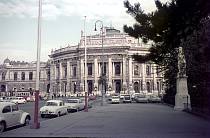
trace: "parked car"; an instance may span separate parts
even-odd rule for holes
[[[8,128],[20,125],[28,125],[31,119],[31,118],[30,114],[21,110],[19,110],[18,105],[14,103],[10,102],[0,102],[0,133],[7,129]]]
[[[123,99],[123,103],[131,103],[132,102],[131,95],[129,94],[125,94],[127,95],[124,95]]]
[[[125,95],[128,95],[126,94],[120,94],[120,100],[123,101]]]
[[[42,118],[46,117],[47,116],[55,116],[60,117],[58,116],[64,115],[68,113],[67,111],[67,107],[62,100],[49,100],[49,102],[48,100],[44,106],[40,108],[40,113]]]
[[[134,93],[131,95],[132,101],[135,101],[135,98],[140,95],[142,94],[139,93]]]
[[[89,98],[87,99],[92,100],[96,100],[96,95],[89,95]]]
[[[27,102],[25,98],[21,97],[12,97],[11,102],[19,104],[23,104]]]
[[[135,101],[138,103],[148,103],[148,97],[147,99],[146,95],[139,95],[135,97]]]
[[[7,97],[3,96],[5,97],[0,97],[0,101],[3,102],[10,102],[11,101],[11,97]]]
[[[120,97],[118,96],[111,96],[111,103],[118,103],[119,105],[120,101]]]
[[[35,96],[28,96],[26,99],[27,102],[34,102],[35,100]]]
[[[85,106],[85,102],[84,102],[79,98],[69,98],[71,99],[67,99],[65,103],[65,104],[67,107],[67,111],[69,112],[74,111],[78,111],[83,110]]]
[[[161,102],[161,98],[157,96],[151,95],[148,100],[150,102]]]

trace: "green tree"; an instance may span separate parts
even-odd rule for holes
[[[124,1],[124,5],[127,9],[127,13],[131,15],[137,21],[132,27],[130,26],[124,25],[124,31],[130,35],[136,38],[141,38],[145,44],[149,41],[152,41],[153,43],[150,49],[149,48],[150,53],[144,56],[134,55],[134,59],[140,62],[144,62],[150,60],[161,66],[162,71],[164,71],[164,76],[166,81],[165,85],[167,86],[165,98],[165,101],[169,103],[174,104],[174,96],[176,92],[176,75],[178,71],[177,66],[177,50],[176,50],[179,46],[183,47],[185,54],[191,49],[191,45],[187,43],[188,39],[196,32],[202,29],[203,21],[208,20],[209,15],[210,11],[210,4],[209,0],[172,0],[166,3],[162,3],[158,0],[155,1],[155,3],[157,8],[158,9],[150,13],[145,13],[141,8],[139,3],[131,5],[129,1]],[[196,68],[189,63],[190,59],[195,56],[193,53],[192,57],[186,56],[187,66],[187,76],[195,76],[189,70]],[[193,78],[189,77],[188,81],[190,85],[193,83],[189,80]],[[199,49],[202,47],[195,47]],[[180,43],[183,41],[185,43]],[[195,51],[198,49],[194,49]]]

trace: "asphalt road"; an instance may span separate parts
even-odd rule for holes
[[[31,129],[30,126],[23,127],[2,133],[0,137],[113,137],[122,138],[132,137],[140,138],[138,137],[167,138],[210,138],[210,122],[204,119],[190,114],[185,112],[174,110],[172,107],[159,103],[160,104],[150,103],[145,104],[141,103],[133,103],[111,104],[107,104],[103,106],[94,106],[87,112],[79,112],[62,116],[57,118],[44,121],[41,122],[39,129]],[[96,104],[100,105],[100,100]]]

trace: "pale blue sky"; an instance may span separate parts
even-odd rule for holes
[[[110,24],[117,29],[122,30],[123,25],[126,24],[131,25],[135,23],[131,16],[127,14],[123,4],[123,0],[42,0],[43,2],[42,34],[41,57],[41,61],[47,61],[48,57],[52,49],[56,49],[67,46],[68,44],[73,45],[79,44],[81,30],[85,29],[84,28],[84,16],[87,16],[86,25],[86,31],[87,35],[91,34],[95,34],[94,29],[94,25],[95,21],[99,19],[103,21],[104,26],[110,26]],[[36,61],[37,35],[37,27],[38,5],[38,0],[0,0],[0,64],[2,64],[4,59],[8,58],[11,60],[28,61],[26,62]],[[140,2],[143,9],[148,12],[155,10],[154,0],[129,0],[131,3]]]

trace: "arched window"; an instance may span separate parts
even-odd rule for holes
[[[5,80],[6,74],[4,71],[2,74],[2,80]]]
[[[117,82],[116,80],[115,87],[116,85],[115,91],[116,89],[116,93],[120,93],[121,89],[121,81],[119,79]]]
[[[134,84],[134,89],[135,93],[139,93],[140,92],[139,89],[139,84],[140,83],[136,82]]]
[[[147,87],[147,92],[150,93],[151,91],[151,89],[150,82],[148,82],[146,83]]]
[[[25,72],[22,72],[21,75],[21,80],[25,80]]]
[[[92,80],[88,80],[88,94],[92,94],[93,89],[93,85]]]
[[[33,72],[29,72],[29,80],[32,80],[33,78]]]
[[[14,80],[17,80],[17,72],[14,72]]]

